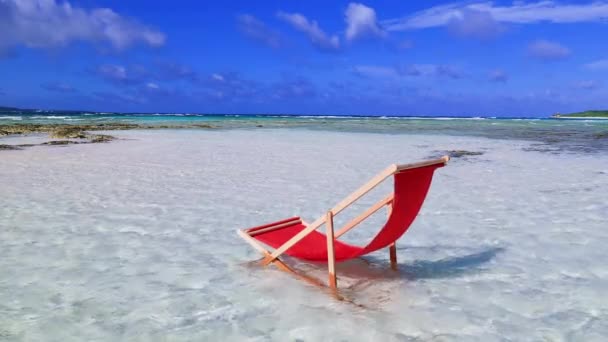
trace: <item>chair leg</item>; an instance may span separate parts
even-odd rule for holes
[[[389,250],[391,269],[392,269],[396,271],[397,269],[397,259],[396,242],[394,242],[389,246]],[[387,205],[387,215],[389,218],[392,212],[392,207],[393,203],[392,202]]]
[[[335,262],[334,239],[333,214],[331,211],[327,211],[326,224],[327,232],[326,230],[327,242],[328,268],[328,279],[329,287],[333,290],[337,290],[337,280],[335,268]]]
[[[397,256],[396,243],[392,243],[389,247],[390,260],[391,268],[392,269],[396,271],[397,269]]]
[[[321,288],[325,288],[325,284],[320,280],[297,271],[288,266],[288,265],[278,258],[273,258],[270,252],[263,247],[246,232],[242,230],[238,230],[238,235],[242,237],[246,241],[251,244],[254,248],[262,253],[265,257],[258,262],[263,266],[271,263],[281,270],[291,274],[299,279]],[[337,290],[337,279],[335,275],[335,257],[333,243],[330,249],[331,249],[334,262],[333,265],[333,271],[330,271],[330,281],[329,288],[332,295],[337,299],[342,301],[346,301],[352,304],[355,304],[353,301],[346,298],[339,294]],[[333,242],[333,214],[332,217],[331,223],[332,240]],[[333,282],[331,276],[333,273]],[[362,306],[357,304],[355,305]]]

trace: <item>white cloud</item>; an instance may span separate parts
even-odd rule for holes
[[[221,82],[224,82],[225,80],[224,76],[220,75],[222,74],[213,73],[211,76],[213,80]]]
[[[68,2],[57,2],[53,0],[0,0],[0,48],[9,48],[21,45],[31,48],[49,48],[60,47],[79,41],[102,43],[108,44],[117,49],[123,49],[138,43],[154,47],[162,46],[165,42],[165,35],[134,20],[122,16],[108,8],[95,8],[90,10],[73,6]]]
[[[150,89],[154,89],[155,90],[160,88],[158,84],[152,82],[148,82],[147,84],[146,82],[146,87]]]
[[[407,40],[403,40],[395,44],[395,47],[399,50],[405,50],[410,49],[414,47],[414,43],[412,40],[406,39]]]
[[[488,76],[489,80],[492,82],[500,83],[504,83],[508,81],[509,77],[507,73],[504,70],[498,69],[491,71]]]
[[[97,67],[95,71],[96,74],[105,80],[120,85],[128,85],[143,84],[153,76],[141,65],[134,65],[127,67],[121,65],[105,64]]]
[[[456,36],[478,38],[476,39],[485,40],[490,39],[495,37],[504,31],[503,25],[502,25],[493,18],[492,14],[488,12],[469,9],[462,10],[462,16],[459,18],[454,18],[447,24],[448,30]]]
[[[66,93],[72,93],[77,91],[77,90],[68,84],[60,82],[52,82],[48,83],[45,83],[41,85],[42,88],[46,90],[51,92]]]
[[[381,66],[371,65],[358,65],[353,68],[354,73],[358,75],[366,77],[381,78],[388,78],[399,77],[400,73],[396,69],[392,67]]]
[[[600,83],[594,80],[584,80],[582,81],[576,82],[574,85],[574,87],[578,89],[589,90],[593,90],[598,88],[602,85]]]
[[[253,16],[248,14],[244,14],[237,16],[237,21],[240,31],[247,36],[253,39],[273,48],[278,48],[283,45],[283,41],[281,35],[277,32],[267,27],[267,25]]]
[[[592,70],[608,70],[608,59],[601,59],[603,60],[598,60],[584,65],[585,67],[586,68]]]
[[[98,73],[103,76],[109,79],[120,81],[122,81],[128,79],[127,72],[126,68],[124,66],[116,65],[101,65],[98,69]]]
[[[366,65],[360,65],[353,67],[353,72],[358,75],[366,77],[377,78],[395,78],[408,76],[409,77],[442,77],[452,79],[459,79],[465,76],[460,69],[450,65],[422,64],[410,64],[412,65],[398,66],[394,67],[390,66]]]
[[[459,79],[465,76],[463,72],[458,68],[451,65],[421,64],[411,64],[413,65],[408,65],[399,69],[403,75],[412,76],[435,76],[444,77],[452,79]]]
[[[567,57],[571,54],[571,51],[567,48],[558,43],[544,40],[538,40],[531,43],[528,47],[528,54],[532,57],[542,60],[546,61],[563,59]]]
[[[310,21],[304,16],[298,13],[277,12],[277,16],[288,23],[297,30],[306,34],[314,45],[320,49],[325,50],[338,50],[340,46],[339,38],[336,35],[330,36],[320,29],[316,21]]]
[[[350,3],[345,12],[345,21],[347,25],[345,35],[346,39],[350,41],[360,38],[367,37],[383,37],[387,34],[378,25],[375,10],[360,3]]]
[[[526,3],[517,0],[510,6],[504,6],[496,5],[492,2],[481,2],[464,4],[458,3],[436,6],[405,17],[383,21],[383,25],[390,31],[399,31],[417,29],[421,29],[444,26],[455,20],[463,20],[466,10],[487,13],[497,22],[520,24],[528,24],[541,22],[562,23],[569,23],[603,21],[608,19],[608,2],[601,1],[582,4],[562,4],[552,1],[541,1],[534,3]]]

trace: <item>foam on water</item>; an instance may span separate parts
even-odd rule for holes
[[[522,140],[535,141],[541,143],[531,148],[552,152],[571,151],[575,153],[608,152],[608,120],[578,120],[535,118],[450,117],[349,116],[295,115],[221,114],[164,113],[94,113],[72,112],[51,112],[44,115],[33,115],[29,112],[7,112],[11,115],[18,113],[22,116],[4,116],[0,112],[0,126],[20,124],[88,124],[97,125],[101,124],[124,123],[162,128],[172,127],[179,128],[189,127],[195,128],[201,124],[208,125],[221,129],[297,128],[328,131],[397,134],[430,134],[460,136],[475,136],[511,140]]]
[[[396,341],[417,340],[530,341],[545,340],[603,341],[608,334],[608,262],[605,251],[608,240],[608,157],[604,155],[549,154],[526,150],[530,142],[426,135],[390,135],[288,130],[250,131],[137,131],[113,132],[127,139],[105,144],[62,147],[35,147],[21,151],[2,151],[0,164],[0,340],[117,340],[303,340]],[[260,256],[236,236],[234,230],[298,214],[311,221],[389,163],[408,162],[439,154],[444,150],[483,151],[484,155],[453,159],[449,166],[438,171],[420,216],[398,245],[399,273],[389,270],[386,250],[361,261],[338,264],[339,283],[345,294],[365,308],[333,300],[330,296],[279,271],[249,266],[247,262]],[[351,242],[364,243],[378,228],[384,214],[346,236]],[[362,201],[359,210],[385,194],[386,186]],[[323,266],[297,264],[323,277]],[[357,213],[348,211],[337,217],[337,226]]]
[[[43,115],[41,116],[31,116],[32,119],[43,119],[47,120],[60,119],[67,119],[71,118],[68,116],[64,116],[48,115]]]

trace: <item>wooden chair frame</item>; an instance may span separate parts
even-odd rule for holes
[[[323,281],[296,272],[279,259],[282,254],[305,237],[325,224],[326,228],[328,258],[327,262],[328,268],[328,287],[337,292],[337,280],[335,264],[334,244],[335,240],[354,228],[381,208],[386,207],[389,217],[392,209],[394,193],[391,193],[354,218],[337,231],[334,230],[333,218],[360,198],[376,187],[389,177],[401,171],[438,164],[447,164],[450,156],[444,156],[437,159],[428,160],[416,163],[398,165],[394,163],[379,173],[362,186],[346,197],[323,215],[313,222],[309,224],[296,218],[292,220],[259,229],[242,229],[237,231],[238,235],[263,254],[264,258],[259,262],[264,266],[274,264],[280,269],[295,275],[299,278],[318,286],[324,286]],[[255,235],[291,226],[298,223],[303,223],[306,227],[301,231],[272,252],[268,250],[259,242],[252,237]],[[392,269],[397,270],[397,264],[396,243],[389,245],[390,264]]]

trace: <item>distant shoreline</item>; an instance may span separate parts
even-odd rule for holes
[[[541,120],[552,119],[552,116],[498,116],[489,114],[485,115],[427,115],[405,114],[338,114],[316,113],[311,114],[293,113],[213,113],[191,112],[105,112],[86,110],[35,109],[0,106],[0,120],[18,116],[30,117],[37,116],[43,117],[64,116],[70,117],[73,116],[127,116],[141,117],[145,116],[206,117],[241,117],[245,118],[249,117],[254,118],[307,118],[330,119],[366,118],[381,119],[466,119],[472,120],[485,119],[507,120],[512,119],[524,119]]]
[[[51,118],[58,115],[71,117],[72,116],[135,116],[133,117],[143,116],[210,117],[237,117],[270,118],[308,118],[331,119],[365,118],[386,119],[495,119],[499,120],[520,119],[544,120],[549,119],[608,119],[608,110],[592,110],[565,114],[557,113],[550,116],[505,116],[483,115],[414,115],[410,114],[406,115],[390,114],[316,114],[280,113],[221,113],[173,112],[105,112],[81,110],[31,109],[14,107],[0,106],[0,120],[4,119],[8,119],[13,116],[19,116],[30,117],[35,116]]]
[[[603,120],[608,119],[608,111],[591,111],[563,114],[557,113],[550,116],[490,116],[476,115],[472,116],[450,115],[399,115],[391,114],[387,115],[373,114],[308,114],[286,113],[203,113],[135,112],[101,112],[89,111],[28,109],[0,106],[0,125],[14,124],[19,122],[38,123],[42,120],[50,124],[52,119],[56,123],[63,120],[67,121],[80,120],[95,120],[130,119],[137,120],[145,118],[159,119],[164,118],[174,118],[178,120],[187,120],[187,118],[230,119],[313,119],[336,120],[360,119],[389,120],[540,120],[573,119]]]
[[[562,119],[608,119],[608,110],[589,110],[587,111],[564,114],[557,113],[551,116],[551,118]]]
[[[575,116],[557,116],[552,118],[558,119],[562,119],[581,120],[608,120],[608,117],[593,117]]]

